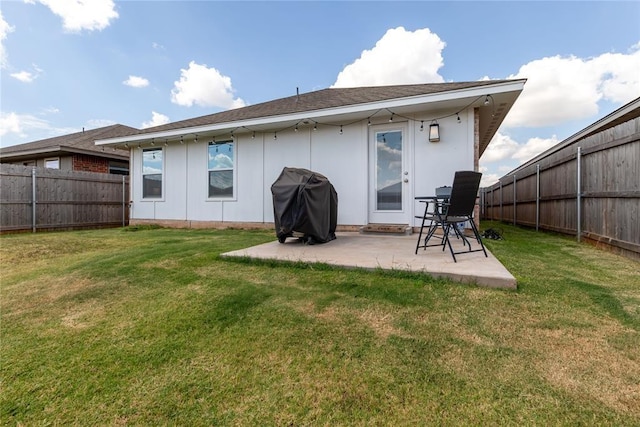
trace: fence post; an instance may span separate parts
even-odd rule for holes
[[[577,147],[577,155],[576,159],[577,163],[577,177],[576,184],[577,200],[576,198],[577,206],[577,211],[576,209],[577,215],[576,221],[577,231],[577,241],[580,242],[581,240],[581,147]]]
[[[126,192],[125,179],[125,175],[122,175],[122,226],[125,227],[126,223]]]
[[[517,222],[516,219],[517,202],[516,201],[516,174],[514,174],[513,177],[513,225],[515,226]]]
[[[502,183],[503,182],[499,181],[500,186],[500,221],[504,221],[503,206],[503,190]]]
[[[35,233],[36,231],[36,210],[37,212],[36,205],[37,201],[36,200],[36,167],[32,168],[32,232]]]
[[[536,166],[536,231],[539,231],[539,226],[540,206],[540,166],[538,163]]]

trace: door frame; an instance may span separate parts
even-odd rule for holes
[[[385,124],[374,125],[368,126],[368,157],[369,161],[368,172],[368,194],[367,217],[369,223],[386,224],[410,224],[411,212],[411,192],[412,178],[410,157],[411,143],[411,139],[409,133],[409,127],[407,122],[398,122]],[[392,131],[400,131],[402,136],[401,173],[401,197],[402,201],[400,210],[377,210],[377,198],[376,186],[377,180],[377,143],[376,136],[381,132],[390,132]]]

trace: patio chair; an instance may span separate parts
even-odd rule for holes
[[[449,199],[435,197],[423,198],[427,205],[422,217],[422,222],[415,253],[417,254],[419,248],[425,248],[431,246],[442,246],[442,251],[447,245],[455,262],[457,262],[456,255],[466,253],[482,251],[488,257],[487,253],[477,228],[473,220],[473,214],[482,174],[474,171],[457,171],[455,175]],[[473,250],[471,243],[462,231],[458,230],[458,224],[468,222],[476,240],[481,247]],[[451,234],[462,240],[464,248],[468,246],[468,250],[454,251],[450,238]],[[435,237],[441,241],[436,244],[429,244],[430,240]],[[437,236],[435,233],[438,228],[442,228],[442,236]],[[424,244],[421,244],[424,235]]]

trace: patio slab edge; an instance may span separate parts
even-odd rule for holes
[[[415,236],[373,236],[347,232],[339,234],[336,240],[320,245],[305,245],[294,239],[288,239],[284,244],[274,241],[251,247],[221,254],[221,258],[245,258],[263,260],[278,260],[288,262],[321,263],[343,268],[357,268],[371,271],[380,269],[391,271],[395,270],[406,271],[428,275],[437,278],[445,278],[456,282],[492,288],[517,290],[517,280],[487,249],[488,258],[481,251],[458,256],[458,262],[454,263],[448,251],[444,252],[438,247],[428,248],[415,254]]]

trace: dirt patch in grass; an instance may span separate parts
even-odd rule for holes
[[[533,367],[549,382],[572,393],[595,399],[612,408],[630,413],[640,413],[640,365],[634,360],[612,347],[606,338],[630,332],[618,324],[611,323],[596,330],[572,329],[539,329],[528,343],[535,345],[540,357],[532,362]]]
[[[90,300],[72,307],[61,319],[62,326],[72,329],[84,329],[90,327],[99,319],[104,318],[105,314],[104,306],[96,300]]]
[[[83,277],[77,277],[71,276],[51,277],[46,280],[35,285],[18,284],[13,287],[19,287],[19,291],[3,294],[3,317],[7,319],[14,319],[33,326],[50,325],[61,325],[66,328],[79,330],[91,327],[106,316],[105,305],[105,292],[104,285]]]
[[[343,322],[345,318],[351,317],[356,319],[365,326],[373,331],[379,338],[386,339],[393,335],[399,336],[405,338],[412,338],[413,336],[406,332],[394,326],[398,313],[393,313],[389,310],[378,307],[370,307],[363,309],[348,308],[331,305],[320,309],[312,302],[307,302],[296,306],[296,310],[309,317],[329,322]]]
[[[404,338],[412,338],[413,336],[406,332],[394,326],[396,321],[396,316],[389,310],[384,310],[377,308],[368,308],[364,310],[356,313],[358,319],[371,329],[379,337],[385,339],[389,338],[392,335],[398,336]]]

